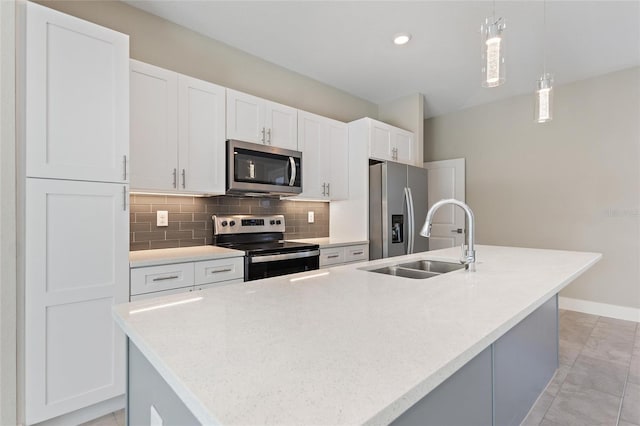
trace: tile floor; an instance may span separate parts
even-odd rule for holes
[[[560,310],[560,366],[554,378],[532,409],[521,426],[555,426],[566,425],[587,426],[592,425],[615,426],[640,426],[640,328],[637,323],[601,317],[570,311]]]
[[[564,310],[560,310],[560,366],[554,378],[532,409],[521,426],[640,426],[640,327],[634,322],[624,321]],[[84,426],[124,426],[124,411],[120,410],[84,424]]]

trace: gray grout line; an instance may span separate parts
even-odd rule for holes
[[[627,374],[625,378],[625,383],[623,389],[622,395],[620,400],[618,412],[616,420],[616,426],[618,426],[619,425],[622,409],[623,404],[627,388],[628,380],[629,376],[629,372],[630,366],[627,370]]]

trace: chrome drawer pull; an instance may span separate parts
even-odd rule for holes
[[[329,259],[337,258],[340,256],[336,254],[337,255],[330,255],[326,257]]]
[[[362,255],[363,253],[363,251],[361,251],[352,253],[354,255]]]
[[[227,269],[212,270],[208,272],[211,274],[226,272],[230,272],[233,271],[233,268],[225,268]]]
[[[171,276],[157,277],[152,279],[152,281],[156,282],[157,281],[161,281],[174,279],[178,279],[180,277],[177,275],[173,275]]]

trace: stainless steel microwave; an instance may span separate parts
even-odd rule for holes
[[[226,161],[227,171],[226,186],[228,194],[251,195],[294,195],[302,192],[302,152],[235,140],[227,140],[226,153]]]

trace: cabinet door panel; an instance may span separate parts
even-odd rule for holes
[[[303,191],[299,196],[303,198],[314,198],[316,199],[325,198],[326,192],[322,186],[328,181],[327,176],[322,175],[323,169],[321,152],[323,148],[321,143],[323,135],[323,127],[321,117],[301,111],[299,117],[299,146],[300,150],[303,154],[302,164],[303,176],[302,175]]]
[[[114,324],[111,314],[112,305],[128,301],[128,236],[129,214],[127,206],[128,194],[124,185],[88,182],[40,179],[27,179],[26,191],[25,254],[25,395],[26,419],[28,424],[43,421],[102,401],[124,393],[124,336]]]
[[[392,152],[392,144],[391,129],[389,126],[373,121],[371,128],[370,150],[369,155],[372,158],[383,160],[392,160],[391,150]]]
[[[29,2],[27,4],[26,81],[26,174],[30,177],[42,177],[113,182],[126,182],[125,158],[128,154],[129,136],[128,131],[129,113],[128,82],[128,36]]]
[[[267,143],[273,146],[293,150],[298,150],[297,119],[297,110],[293,108],[265,100],[266,106],[265,126],[267,130]]]
[[[131,185],[132,189],[153,190],[177,190],[177,165],[178,146],[177,123],[177,74],[167,70],[137,61],[132,60],[130,77],[131,116]],[[174,170],[176,177],[174,181]]]
[[[393,135],[394,139],[393,144],[397,150],[397,156],[396,161],[401,162],[407,164],[415,164],[414,147],[414,141],[413,134],[409,132],[404,131],[397,129]]]
[[[225,89],[214,84],[179,74],[179,126],[179,148],[180,190],[213,194],[225,194]]]
[[[265,113],[264,100],[254,96],[228,89],[227,90],[227,124],[226,128],[227,138],[256,143],[264,143],[263,134]]]
[[[330,186],[329,196],[331,200],[345,200],[349,198],[349,150],[348,129],[346,124],[330,120],[327,124],[327,146],[323,148],[327,151],[325,155],[326,167],[328,171]]]

